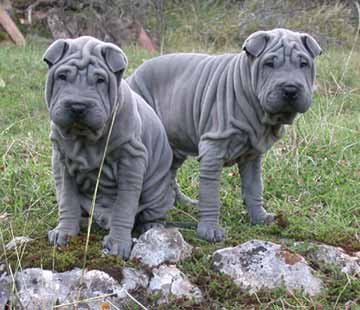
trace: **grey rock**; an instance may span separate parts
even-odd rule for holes
[[[33,241],[35,239],[29,238],[31,237],[21,236],[17,236],[19,237],[14,237],[10,242],[6,244],[5,248],[7,249],[5,250],[11,250],[15,249],[16,246],[20,246],[26,243]]]
[[[18,301],[25,309],[51,309],[55,305],[70,303],[78,300],[78,295],[82,301],[79,305],[79,309],[99,309],[100,304],[110,300],[114,305],[119,306],[124,303],[125,294],[123,289],[128,289],[137,288],[143,285],[147,286],[147,279],[139,272],[134,271],[130,269],[125,269],[124,278],[121,285],[114,279],[106,273],[98,270],[92,270],[85,272],[83,283],[79,296],[79,283],[81,272],[80,268],[61,273],[54,272],[37,268],[30,268],[16,274],[16,285]],[[10,290],[0,293],[1,306],[10,298]],[[129,278],[131,273],[136,276],[139,276],[139,280]],[[3,282],[9,286],[9,276]],[[85,300],[95,297],[100,297],[89,301]]]
[[[123,280],[122,278],[121,284],[122,288],[129,292],[135,291],[136,290],[140,288],[146,288],[148,287],[149,279],[148,275],[143,271],[134,269],[135,268],[125,268],[122,270]],[[124,290],[118,296],[121,298],[125,298],[126,294]]]
[[[10,298],[12,285],[11,286],[12,282],[9,277],[6,276],[6,273],[2,273],[1,275],[0,273],[0,309],[5,309],[5,306],[8,302]]]
[[[312,259],[318,263],[329,264],[335,265],[335,266],[339,267],[342,272],[351,275],[356,275],[360,276],[360,257],[348,255],[342,248],[323,244],[316,244],[315,247],[316,248],[315,252],[312,256]]]
[[[158,303],[164,303],[168,301],[171,296],[193,300],[197,302],[202,301],[202,295],[200,290],[189,282],[188,278],[174,265],[168,266],[164,265],[154,269],[151,281],[149,281],[149,276],[143,271],[132,268],[126,268],[122,269],[123,278],[120,284],[110,276],[104,272],[97,270],[93,270],[85,272],[82,286],[79,296],[79,284],[81,273],[81,269],[75,269],[67,272],[59,273],[32,267],[16,274],[15,280],[17,295],[17,299],[11,294],[12,286],[11,276],[4,276],[0,277],[0,309],[4,309],[10,299],[15,309],[21,304],[23,308],[35,310],[51,309],[56,305],[71,303],[80,298],[79,309],[100,309],[100,305],[109,301],[121,310],[125,304],[129,305],[129,300],[127,292],[133,292],[139,289],[147,289],[148,293],[161,292],[161,297]],[[88,300],[95,297],[99,297],[98,299]]]
[[[313,274],[313,269],[308,266],[304,258],[298,254],[289,251],[274,243],[257,240],[253,240],[234,247],[221,249],[216,251],[213,255],[213,260],[212,267],[217,271],[222,272],[230,276],[233,280],[241,289],[248,290],[251,294],[263,288],[272,289],[284,286],[290,291],[297,289],[303,289],[306,294],[313,295],[318,295],[323,287],[322,281]]]
[[[148,291],[152,293],[157,292],[161,292],[161,296],[158,302],[159,304],[163,303],[167,303],[171,297],[180,298],[185,298],[199,303],[202,299],[202,294],[199,288],[190,283],[190,282],[184,273],[177,269],[175,265],[162,265],[158,268],[153,268],[153,277],[150,281]]]
[[[180,232],[175,228],[163,228],[157,227],[149,230],[140,236],[140,237],[134,246],[131,254],[131,258],[139,259],[142,263],[150,267],[154,267],[166,262],[171,263],[175,263],[191,255],[192,250],[192,246],[187,243],[183,238]]]

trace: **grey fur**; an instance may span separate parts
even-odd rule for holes
[[[49,47],[44,56],[44,60],[48,63],[49,69],[46,87],[46,98],[51,120],[51,139],[53,143],[52,165],[59,211],[59,225],[49,232],[49,242],[58,245],[66,244],[68,237],[79,233],[79,225],[82,209],[89,212],[96,181],[106,142],[113,114],[117,111],[101,176],[94,215],[96,220],[102,227],[110,229],[109,235],[105,237],[103,245],[112,254],[126,258],[130,255],[131,245],[131,233],[135,221],[144,228],[148,228],[164,217],[167,210],[174,204],[174,194],[170,185],[171,179],[170,170],[172,159],[172,152],[161,122],[155,113],[144,101],[141,97],[130,89],[126,81],[122,80],[122,75],[127,65],[127,60],[122,50],[113,44],[105,43],[90,37],[82,37],[72,40],[58,40]]]
[[[275,215],[266,212],[262,204],[261,156],[283,135],[283,125],[292,123],[298,113],[303,113],[310,107],[312,99],[312,91],[315,75],[314,57],[321,53],[321,48],[311,36],[284,29],[275,29],[271,31],[260,31],[251,35],[245,42],[241,53],[212,56],[204,54],[170,54],[147,61],[136,70],[128,79],[129,85],[151,105],[159,116],[164,125],[174,153],[173,178],[175,178],[177,169],[189,155],[197,155],[200,162],[200,186],[199,201],[200,221],[198,227],[198,235],[206,240],[217,241],[224,239],[224,231],[219,225],[220,200],[219,195],[219,178],[223,166],[237,163],[240,169],[243,197],[253,223],[272,222]],[[177,197],[184,200],[178,191]]]

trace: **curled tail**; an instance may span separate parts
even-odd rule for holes
[[[175,202],[178,202],[185,205],[192,206],[197,206],[198,204],[198,200],[190,198],[182,192],[176,180],[173,180],[172,186],[175,193]]]

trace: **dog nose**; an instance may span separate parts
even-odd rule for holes
[[[82,115],[86,108],[86,104],[79,102],[71,102],[69,106],[71,113],[73,113],[75,115]]]
[[[298,87],[292,84],[288,84],[284,86],[283,87],[283,96],[288,99],[295,99],[297,97],[299,89],[298,88]]]

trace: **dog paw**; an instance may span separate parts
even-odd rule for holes
[[[111,216],[110,214],[101,214],[97,216],[96,216],[95,220],[98,225],[102,228],[106,230],[110,230]]]
[[[67,244],[71,236],[74,236],[79,234],[79,225],[74,225],[72,226],[74,227],[65,229],[60,226],[58,226],[54,229],[49,231],[48,234],[48,239],[50,244],[59,246],[63,246]]]
[[[200,222],[198,225],[197,229],[197,233],[199,237],[208,241],[213,242],[217,242],[222,241],[225,237],[225,230],[216,224],[208,223],[204,223]]]
[[[115,239],[108,235],[104,237],[103,245],[104,249],[104,253],[111,255],[118,256],[126,260],[130,257],[132,246],[132,239],[126,240]]]

